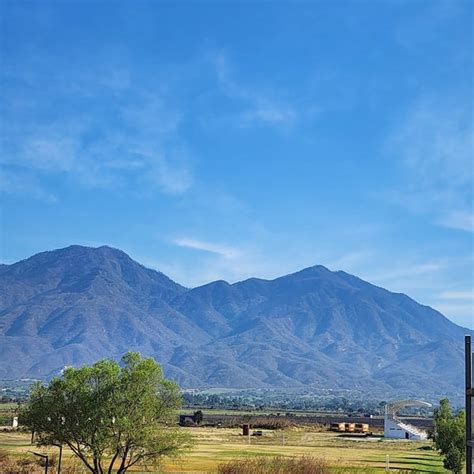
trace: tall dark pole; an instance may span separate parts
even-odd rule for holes
[[[63,445],[59,443],[53,443],[53,445],[58,447],[59,449],[59,455],[57,473],[60,474],[61,472],[62,457]]]
[[[473,474],[472,458],[473,450],[472,427],[472,405],[473,389],[472,384],[473,380],[472,373],[472,361],[471,336],[466,334],[465,339],[465,385],[466,389],[465,394],[466,418],[466,474]]]
[[[59,455],[58,470],[58,474],[62,473],[61,472],[62,453],[63,446],[61,444],[59,447]]]

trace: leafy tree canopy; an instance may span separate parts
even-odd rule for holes
[[[463,464],[465,460],[465,430],[466,420],[464,411],[460,411],[456,414],[453,414],[449,400],[446,398],[440,401],[439,408],[436,409],[434,415],[434,426],[433,439],[435,446],[444,456],[444,467],[456,473],[461,473],[463,470]]]
[[[81,460],[91,473],[97,474],[110,473],[115,469],[121,474],[136,464],[155,463],[163,456],[176,454],[180,449],[189,445],[189,436],[176,428],[175,410],[181,406],[181,397],[179,389],[175,383],[164,378],[161,367],[151,358],[142,358],[138,353],[127,353],[122,359],[122,365],[110,360],[102,360],[91,366],[66,369],[61,377],[53,379],[47,386],[39,383],[32,387],[29,402],[21,414],[22,422],[35,432],[37,445],[61,444],[68,446]]]
[[[193,413],[193,420],[196,424],[200,425],[203,420],[203,412],[200,410],[198,410]]]

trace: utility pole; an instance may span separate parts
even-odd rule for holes
[[[466,474],[473,474],[473,440],[472,431],[473,419],[472,400],[474,396],[473,381],[473,355],[471,345],[471,336],[466,334],[465,339],[465,397],[466,419]]]
[[[61,472],[62,453],[63,447],[64,446],[60,445],[59,450],[59,455],[58,470],[58,474],[62,473]]]

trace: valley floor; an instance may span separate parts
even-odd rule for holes
[[[437,473],[447,472],[443,469],[441,458],[432,450],[430,442],[419,442],[396,440],[344,438],[336,433],[314,431],[312,428],[302,427],[275,431],[265,430],[262,437],[253,436],[249,438],[241,436],[241,429],[200,427],[198,428],[182,428],[189,430],[195,439],[195,446],[178,459],[165,461],[160,469],[138,470],[133,472],[178,473],[216,473],[218,464],[237,458],[252,456],[289,456],[310,455],[326,459],[334,473],[385,473],[386,454],[390,457],[390,471]],[[31,437],[26,433],[4,431],[0,433],[0,449],[14,456],[33,456],[27,452],[34,449],[29,443]],[[72,461],[71,454],[65,451],[64,458],[64,466],[70,465]],[[58,450],[50,450],[52,454]]]

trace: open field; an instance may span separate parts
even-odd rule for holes
[[[430,442],[389,441],[380,439],[352,438],[341,437],[336,433],[311,431],[311,428],[300,427],[281,431],[273,431],[265,430],[263,437],[250,437],[250,445],[248,438],[241,435],[241,429],[215,428],[182,428],[189,430],[195,439],[195,446],[177,460],[166,461],[160,470],[151,470],[146,472],[181,473],[215,473],[219,464],[235,458],[253,456],[269,456],[282,455],[286,456],[311,455],[326,459],[335,473],[373,473],[384,472],[386,455],[390,456],[390,466],[393,471],[409,470],[413,472],[438,473],[447,472],[443,469],[440,457],[430,449]],[[27,433],[5,431],[0,433],[0,448],[16,456],[27,456],[32,447],[29,443],[30,439]],[[65,450],[64,455],[66,465],[71,459],[71,454]],[[53,448],[50,453],[58,453]]]
[[[18,404],[14,402],[9,402],[7,403],[0,403],[0,412],[13,412],[18,406]]]
[[[203,426],[236,427],[245,423],[249,423],[255,426],[264,421],[268,423],[275,422],[274,428],[284,428],[287,426],[310,426],[315,427],[319,426],[319,431],[324,430],[332,423],[337,422],[365,423],[370,426],[370,431],[377,434],[383,434],[384,417],[379,415],[370,417],[359,414],[318,412],[314,411],[273,412],[257,411],[233,410],[206,409],[203,413]],[[433,422],[432,418],[411,416],[413,417],[400,417],[403,421],[423,430],[432,430]],[[192,415],[193,410],[181,410],[181,414]],[[263,426],[265,429],[273,426]]]
[[[18,403],[1,403],[0,406],[0,426],[7,425],[7,426],[11,426],[12,421],[18,407]]]
[[[336,416],[334,417],[348,416],[346,413],[333,411],[303,410],[272,409],[264,409],[260,410],[252,409],[247,410],[239,408],[231,409],[233,408],[212,408],[212,409],[205,407],[186,407],[188,408],[183,408],[178,411],[181,414],[188,414],[200,409],[207,414],[218,415],[253,415],[251,416],[262,415],[281,416],[288,414],[295,417],[302,416]]]

